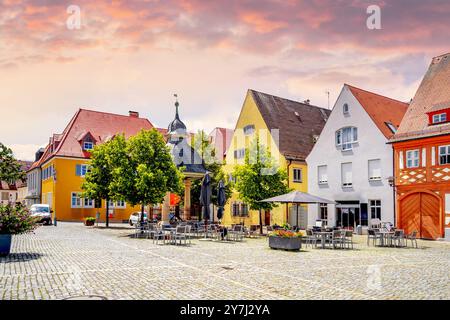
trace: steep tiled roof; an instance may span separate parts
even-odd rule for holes
[[[82,146],[79,139],[89,134],[95,139],[96,143],[102,143],[111,139],[114,135],[123,133],[127,137],[137,134],[141,130],[154,128],[148,119],[131,116],[122,115],[83,109],[79,109],[63,132],[62,134],[56,134],[52,136],[41,159],[33,164],[32,169],[41,165],[53,156],[77,157],[82,158],[88,158],[90,153],[83,151]]]
[[[403,117],[408,107],[409,104],[396,100],[374,93],[345,84],[353,95],[359,102],[376,125],[385,136],[388,139],[393,136],[393,131],[387,126],[388,122],[396,128],[398,128]]]
[[[423,79],[403,119],[397,132],[391,142],[406,140],[445,134],[450,134],[450,123],[446,123],[438,125],[429,126],[427,112],[443,109],[441,107],[450,105],[450,52],[449,53],[433,58],[428,70]]]
[[[330,110],[299,102],[267,94],[253,90],[249,90],[269,130],[275,129],[279,129],[279,150],[287,159],[305,160],[315,144],[315,136],[319,136],[330,114]]]

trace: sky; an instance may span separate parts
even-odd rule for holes
[[[134,109],[158,127],[166,127],[174,116],[174,92],[179,95],[180,115],[190,131],[204,130],[208,132],[215,127],[234,128],[248,88],[299,101],[310,99],[311,104],[326,108],[333,105],[344,83],[349,84],[403,101],[409,101],[413,96],[432,58],[450,51],[450,1],[446,0],[297,0],[191,0],[120,0],[110,1],[76,0],[38,0],[32,1],[0,0],[0,141],[13,149],[17,159],[32,160],[37,149],[47,143],[51,134],[62,132],[72,116],[80,108],[125,114]],[[366,12],[370,4],[380,7],[380,29],[367,28],[367,20],[374,22],[373,11]]]

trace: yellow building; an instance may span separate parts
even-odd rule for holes
[[[41,192],[41,202],[50,205],[58,220],[67,221],[80,221],[87,217],[95,217],[98,211],[101,215],[101,220],[104,221],[106,216],[106,205],[105,200],[97,200],[80,198],[82,191],[81,187],[90,162],[90,153],[94,146],[110,140],[115,134],[124,133],[128,137],[136,134],[143,129],[149,130],[154,126],[146,119],[140,118],[137,112],[130,112],[128,116],[106,113],[83,109],[79,109],[67,126],[62,134],[55,134],[49,139],[49,143],[40,159],[34,163],[29,172],[40,168]],[[132,212],[140,211],[140,207],[133,207],[122,201],[110,203],[109,217],[111,221],[127,221]]]
[[[225,172],[232,178],[232,173],[235,165],[244,163],[245,152],[257,134],[261,145],[265,145],[270,151],[280,168],[285,169],[288,175],[288,187],[292,189],[307,192],[308,188],[307,180],[308,174],[305,160],[322,130],[330,114],[330,110],[310,105],[308,101],[301,103],[252,90],[248,90],[238,119],[230,146],[226,154],[226,161]],[[259,212],[248,210],[248,206],[239,199],[239,194],[235,192],[226,205],[222,222],[226,225],[241,223],[248,225],[259,225]],[[270,211],[263,212],[262,219],[263,225],[270,225],[288,223],[295,226],[297,219],[300,227],[306,227],[307,208],[300,208],[298,217],[295,216],[295,207],[285,205],[281,205]]]

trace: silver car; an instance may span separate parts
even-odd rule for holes
[[[141,220],[141,212],[134,212],[130,215],[129,222],[130,226],[132,226],[136,224],[137,222]],[[147,222],[148,220],[148,216],[147,212],[144,211],[144,221]]]

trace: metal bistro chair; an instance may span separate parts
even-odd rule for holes
[[[232,241],[242,241],[244,237],[244,229],[243,225],[235,225],[234,227],[228,234]]]
[[[152,238],[152,240],[156,231],[157,233],[157,229],[156,224],[152,223],[149,223],[147,227],[146,234],[147,232],[147,238]]]
[[[405,236],[405,241],[406,247],[409,239],[411,242],[411,244],[414,248],[414,242],[415,244],[415,248],[418,248],[417,237],[417,233],[419,233],[415,230],[409,234]]]
[[[141,235],[139,234],[144,234],[148,231],[147,230],[148,227],[146,222],[142,223],[139,221],[133,226],[135,226],[135,230],[134,237],[137,238]]]
[[[346,247],[353,249],[353,232],[350,230],[346,230],[344,236],[343,240],[344,242],[344,246],[348,246]]]
[[[307,229],[306,232],[305,243],[306,247],[307,245],[311,245],[311,248],[314,244],[314,247],[317,247],[317,240],[318,240],[312,229]]]
[[[369,246],[371,238],[374,246],[376,245],[376,241],[380,239],[382,235],[381,236],[378,232],[377,234],[378,229],[368,229],[367,244]]]
[[[344,239],[345,231],[337,230],[333,230],[331,239],[331,243],[333,247],[333,249],[336,249],[336,247],[338,244],[341,248],[342,250],[344,243]]]
[[[182,241],[184,241],[184,245],[187,245],[187,241],[189,241],[189,244],[191,244],[191,240],[189,235],[190,233],[190,226],[186,225],[182,225],[184,226],[179,226],[177,227],[172,239],[174,244],[177,245],[178,240],[180,245],[182,244]]]
[[[400,229],[399,230],[395,230],[394,234],[390,237],[391,244],[393,244],[398,247],[402,247],[406,246],[404,244],[406,240],[405,239],[404,231]]]
[[[166,236],[166,234],[163,228],[161,227],[155,226],[155,228],[153,234],[153,243],[159,244],[159,240],[162,240],[163,242],[163,244],[165,244]]]

